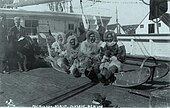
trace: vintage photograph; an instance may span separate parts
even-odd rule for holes
[[[50,107],[61,108],[102,108],[106,107],[111,108],[137,108],[141,107],[148,108],[166,108],[170,107],[170,23],[170,0],[0,0],[0,107],[42,107],[46,108]]]

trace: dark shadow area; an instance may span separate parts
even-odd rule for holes
[[[31,70],[39,68],[47,68],[51,67],[50,63],[46,62],[44,59],[40,58],[41,59],[37,59],[35,62],[31,62],[27,64],[28,71],[29,70]]]
[[[145,90],[154,89],[155,87],[151,85],[140,85],[138,86],[129,88],[132,89],[141,90]]]
[[[170,84],[170,82],[164,81],[150,81],[152,82],[147,82],[147,84],[158,85],[165,85]]]
[[[151,81],[153,82],[148,82],[142,85],[136,86],[137,87],[132,87],[129,89],[143,90],[149,90],[158,89],[166,87],[170,85],[170,82],[162,81]]]
[[[114,107],[110,104],[112,104],[112,102],[108,100],[106,100],[102,103],[103,107]]]

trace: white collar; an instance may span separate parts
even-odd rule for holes
[[[18,27],[16,26],[19,31],[21,27],[21,25]]]

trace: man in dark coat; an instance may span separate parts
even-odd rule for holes
[[[9,68],[11,68],[10,70],[14,69],[12,68],[16,69],[16,67],[19,68],[20,71],[22,71],[20,62],[21,58],[24,58],[24,56],[18,53],[18,49],[19,41],[23,39],[26,35],[25,28],[20,25],[20,21],[21,21],[20,17],[15,17],[14,20],[15,26],[12,27],[9,32],[8,39],[8,64]]]
[[[8,37],[9,43],[13,42],[11,43],[17,43],[20,38],[26,35],[25,28],[20,25],[20,19],[21,21],[20,17],[15,17],[14,20],[15,26],[14,26],[10,29]]]

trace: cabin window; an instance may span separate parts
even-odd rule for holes
[[[143,23],[141,26],[140,24],[140,28],[144,28],[144,27]]]
[[[27,35],[36,35],[37,34],[38,20],[25,20],[25,27],[27,31]]]
[[[161,27],[161,23],[158,23],[158,27]]]
[[[68,30],[74,30],[74,24],[68,24]]]
[[[148,27],[149,25],[148,30],[149,28],[148,33],[155,33],[155,24],[149,24]]]

